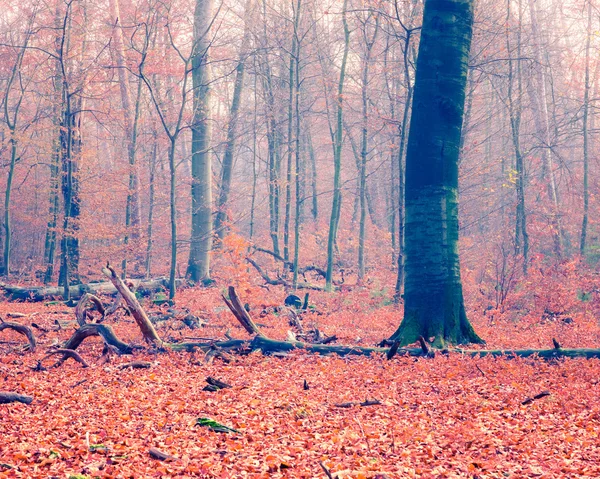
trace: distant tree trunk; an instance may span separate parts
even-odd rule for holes
[[[413,343],[420,337],[433,338],[434,345],[442,346],[448,343],[481,342],[466,317],[461,282],[458,249],[458,161],[469,53],[472,35],[473,17],[473,0],[428,0],[425,4],[415,83],[414,98],[408,143],[406,166],[406,263],[404,319],[392,337],[402,345]]]
[[[211,132],[209,119],[211,75],[209,61],[209,49],[211,41],[209,34],[210,27],[212,20],[212,0],[196,0],[196,6],[194,14],[194,43],[192,61],[192,76],[194,96],[194,116],[192,126],[192,227],[188,274],[191,280],[197,282],[210,279],[210,254],[212,247],[212,171],[210,145]]]
[[[515,162],[516,180],[515,184],[517,200],[515,221],[515,255],[523,255],[523,273],[527,275],[529,250],[529,237],[527,231],[527,220],[525,204],[525,174],[524,159],[521,151],[520,140],[520,130],[522,110],[521,100],[523,92],[522,86],[521,51],[521,3],[519,3],[516,60],[512,60],[512,51],[510,40],[509,24],[511,17],[511,0],[507,0],[507,17],[506,21],[507,29],[506,45],[509,58],[508,65],[509,69],[508,76],[508,91],[507,98],[513,146],[515,154]],[[516,62],[517,93],[515,98],[513,91],[515,76],[513,63]]]
[[[583,106],[583,123],[582,127],[583,141],[583,214],[580,239],[580,254],[585,255],[588,222],[589,206],[589,137],[588,127],[589,119],[589,102],[590,80],[590,48],[592,32],[592,2],[588,0],[587,9],[587,25],[585,55],[585,76]]]
[[[280,177],[281,165],[279,133],[277,124],[275,99],[272,74],[268,55],[267,40],[268,36],[267,17],[267,5],[266,0],[263,0],[262,8],[263,26],[263,32],[260,46],[263,51],[262,62],[263,87],[266,98],[265,106],[266,112],[266,119],[268,150],[268,179],[269,201],[269,216],[270,220],[269,224],[270,234],[273,245],[273,250],[276,254],[280,255],[279,238],[280,202]]]
[[[72,84],[71,78],[74,60],[70,57],[71,53],[69,49],[71,41],[72,3],[68,3],[61,28],[62,34],[60,51],[58,56],[61,70],[62,90],[63,97],[60,130],[60,161],[62,168],[61,187],[63,202],[63,222],[61,243],[61,264],[59,274],[59,283],[64,289],[63,299],[67,302],[70,298],[70,283],[79,283],[79,228],[80,206],[79,164],[82,151],[81,125],[84,108],[84,91],[86,80],[86,74],[84,70],[77,80],[77,84]],[[80,57],[77,61],[79,70],[83,68],[83,55],[86,50],[86,40],[84,32]],[[83,22],[86,21],[87,12],[85,3],[83,3]]]
[[[4,112],[4,119],[9,131],[10,158],[8,175],[6,183],[4,207],[4,238],[2,268],[0,274],[9,275],[11,263],[12,230],[11,217],[11,201],[12,185],[14,177],[17,160],[18,148],[18,131],[17,131],[21,107],[25,94],[25,88],[21,76],[21,68],[24,56],[30,40],[31,22],[35,16],[32,16],[28,26],[26,35],[21,48],[19,48],[12,70],[6,82],[6,88],[3,100]],[[14,103],[11,101],[12,97],[11,93],[15,84],[17,87],[17,94]]]
[[[342,18],[344,33],[344,47],[338,82],[336,120],[336,127],[333,144],[334,162],[334,175],[333,198],[329,226],[327,249],[326,288],[330,292],[333,287],[333,269],[336,241],[339,224],[342,197],[341,192],[341,157],[343,142],[343,131],[344,127],[343,118],[343,105],[344,101],[343,94],[349,48],[350,32],[347,20],[347,8],[348,0],[344,0],[342,12]]]
[[[297,52],[298,45],[296,32],[298,27],[299,13],[293,5],[294,0],[291,0],[293,13],[293,28],[288,71],[289,88],[288,111],[287,157],[285,196],[284,238],[284,252],[283,256],[286,261],[289,261],[289,242],[290,232],[292,193],[292,183],[295,176],[293,163],[294,145],[293,131],[294,111],[294,95],[297,94],[295,87],[294,75]]]
[[[156,125],[154,123],[152,130],[152,135],[153,141],[149,169],[149,200],[148,213],[147,236],[145,270],[145,274],[147,278],[151,278],[152,258],[153,232],[154,222],[155,190],[155,182],[158,147],[158,137]]]
[[[528,0],[531,19],[534,59],[533,65],[535,85],[528,83],[528,92],[532,102],[534,119],[537,131],[541,137],[540,141],[542,149],[542,178],[547,181],[547,194],[551,204],[551,212],[552,234],[554,245],[554,253],[559,260],[562,255],[562,229],[560,221],[560,215],[559,202],[551,148],[552,143],[547,102],[545,64],[542,59],[541,35],[537,23],[537,9],[533,0]]]
[[[367,202],[367,196],[368,192],[366,183],[367,179],[368,141],[368,128],[369,124],[368,107],[368,92],[369,70],[372,50],[379,30],[379,15],[375,14],[375,26],[371,37],[369,39],[368,28],[368,24],[372,14],[371,11],[365,23],[363,33],[366,51],[363,61],[361,89],[362,111],[361,146],[359,176],[360,185],[359,187],[360,209],[359,237],[358,254],[358,277],[359,281],[363,279],[365,274],[365,250],[366,228]]]
[[[301,130],[300,107],[300,56],[301,46],[299,32],[298,30],[299,26],[301,11],[301,0],[298,0],[294,9],[294,42],[296,46],[294,66],[294,82],[295,98],[294,102],[295,114],[295,200],[294,247],[293,270],[293,285],[296,289],[298,282],[298,276],[299,246],[301,217],[302,201],[302,191],[300,181],[301,160],[300,153],[300,140]]]
[[[221,177],[215,222],[214,227],[215,232],[221,240],[225,237],[228,229],[227,223],[231,220],[228,216],[227,207],[230,191],[231,179],[232,175],[237,136],[237,128],[240,106],[242,99],[245,66],[248,44],[250,40],[250,31],[248,23],[250,19],[251,4],[252,0],[247,0],[245,10],[245,20],[244,33],[240,49],[234,84],[234,88],[227,131],[227,137],[225,150],[222,163],[221,173]]]
[[[129,164],[129,177],[126,207],[126,232],[124,240],[127,249],[130,239],[134,244],[134,251],[138,249],[137,243],[140,237],[141,217],[139,202],[139,184],[136,160],[138,123],[140,114],[141,91],[142,81],[138,80],[135,108],[132,104],[126,69],[123,35],[121,24],[120,5],[118,0],[110,0],[109,4],[112,20],[114,24],[112,40],[113,40],[121,98]],[[122,269],[125,277],[127,268],[127,258],[131,252],[126,251],[123,260]]]
[[[398,159],[397,157],[398,171],[398,240],[397,274],[394,297],[395,301],[399,301],[404,283],[404,248],[405,206],[404,202],[405,196],[405,170],[404,166],[406,149],[406,142],[413,96],[413,84],[411,78],[411,74],[409,58],[409,53],[411,46],[411,40],[414,29],[405,29],[405,40],[403,48],[403,72],[405,84],[404,110],[398,134],[399,138]]]
[[[306,140],[306,144],[310,162],[311,186],[311,198],[312,202],[311,209],[311,213],[314,221],[316,222],[318,219],[318,201],[317,178],[318,180],[317,171],[316,158],[314,150],[314,146],[312,141],[312,137],[309,129],[307,127]]]

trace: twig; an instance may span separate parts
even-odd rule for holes
[[[325,473],[328,478],[329,479],[334,479],[329,469],[326,467],[322,461],[320,461],[319,464]]]
[[[362,425],[360,421],[359,421],[357,417],[355,420],[358,424],[360,428],[362,434],[365,440],[369,454],[371,454],[371,450],[370,445],[368,438],[365,433]]]
[[[477,364],[475,365],[478,370],[482,375],[483,376],[485,377],[486,376],[485,374]]]
[[[547,396],[550,396],[550,392],[548,391],[544,391],[530,398],[527,398],[520,404],[525,405],[532,403],[535,400],[540,399]]]

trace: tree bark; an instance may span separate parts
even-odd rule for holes
[[[212,21],[212,0],[196,0],[194,15],[194,39],[192,59],[192,73],[194,108],[194,116],[191,129],[192,135],[192,225],[190,251],[188,267],[188,274],[191,280],[197,282],[210,279],[210,254],[212,247],[212,171],[210,145],[211,131],[209,118],[211,73],[209,64],[210,28]]]
[[[418,60],[406,163],[406,249],[405,306],[404,319],[392,337],[403,345],[413,343],[421,336],[432,340],[435,346],[482,341],[475,333],[466,316],[462,290],[458,249],[458,161],[469,53],[472,35],[473,15],[473,0],[429,0],[425,5]]]
[[[333,190],[333,198],[329,226],[327,249],[326,288],[330,292],[333,288],[333,269],[337,234],[339,223],[342,197],[341,190],[341,157],[343,142],[343,94],[350,40],[350,32],[347,20],[347,8],[348,0],[344,0],[342,12],[342,18],[344,33],[344,47],[338,82],[336,121],[336,127],[333,144],[334,181]]]

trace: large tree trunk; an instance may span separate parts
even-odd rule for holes
[[[418,60],[406,163],[406,218],[405,309],[403,322],[391,338],[403,345],[413,343],[421,336],[433,340],[434,345],[439,346],[449,343],[481,342],[466,317],[462,289],[458,249],[458,158],[465,97],[467,70],[473,23],[473,0],[428,0],[425,5]]]
[[[192,226],[188,274],[193,281],[209,280],[210,276],[210,253],[212,246],[212,178],[210,142],[211,134],[209,117],[210,99],[210,84],[211,78],[209,61],[209,49],[211,41],[209,29],[212,22],[212,0],[197,0],[194,15],[194,42],[192,60],[192,76],[194,97],[194,116],[192,126]]]

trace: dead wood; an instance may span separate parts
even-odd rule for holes
[[[399,341],[395,341],[392,345],[388,351],[386,356],[387,358],[387,360],[391,360],[396,354],[398,350],[400,343]]]
[[[370,400],[366,399],[368,400],[361,402],[356,401],[352,402],[348,402],[336,404],[334,404],[335,407],[344,408],[349,408],[357,405],[363,407],[377,405],[381,405],[381,402],[378,400]]]
[[[157,343],[158,345],[162,345],[162,340],[161,340],[145,312],[136,297],[116,273],[114,269],[108,263],[106,268],[103,268],[103,272],[111,281],[123,298],[142,333],[144,340],[149,343]]]
[[[272,285],[280,285],[290,289],[294,286],[291,283],[283,278],[279,277],[275,279],[271,278],[262,268],[258,263],[248,256],[246,259],[257,271],[266,283]],[[311,284],[307,282],[299,282],[296,286],[297,289],[308,289],[313,290],[322,291],[325,289],[320,286]]]
[[[106,311],[102,303],[99,298],[89,293],[84,293],[81,297],[77,304],[75,308],[75,314],[77,321],[81,326],[87,323],[87,319],[93,319],[92,312],[95,308],[99,312],[101,316],[97,322],[101,322],[105,319]],[[92,307],[88,308],[88,303],[92,303],[94,305]]]
[[[127,363],[123,363],[117,366],[118,369],[124,369],[128,368],[135,369],[147,369],[151,368],[152,364],[151,362],[145,361],[132,361]]]
[[[30,327],[22,324],[11,322],[4,322],[0,317],[0,331],[7,329],[11,329],[27,337],[29,344],[29,348],[32,352],[35,351],[36,345],[36,340],[34,335]]]
[[[561,347],[559,343],[558,343],[556,339],[553,338],[552,340],[553,342],[554,348],[558,350],[562,348]]]
[[[64,348],[74,350],[87,338],[91,336],[101,336],[105,342],[114,347],[122,354],[131,354],[134,348],[134,347],[120,340],[109,325],[93,323],[87,323],[76,330],[72,337],[65,343]]]
[[[176,457],[163,452],[155,448],[150,448],[148,452],[151,457],[158,460],[164,461],[171,460],[176,460],[177,458]]]
[[[0,404],[5,404],[14,402],[18,402],[26,404],[30,404],[33,400],[33,397],[11,392],[0,392]]]
[[[5,293],[8,299],[12,300],[33,301],[44,301],[50,298],[61,298],[63,294],[63,287],[24,287],[0,283],[0,287]],[[90,282],[92,283],[74,285],[70,286],[70,297],[76,301],[85,293],[90,293],[96,295],[103,294],[114,295],[117,291],[111,282]],[[163,291],[168,288],[168,279],[164,278],[157,278],[149,280],[131,280],[141,295],[148,295],[154,292]],[[182,281],[178,279],[178,284],[181,285]]]
[[[248,333],[252,335],[256,335],[260,337],[264,337],[264,335],[256,325],[242,304],[233,286],[229,286],[228,291],[229,299],[222,295],[224,301],[236,318]]]
[[[98,363],[100,365],[108,363],[111,361],[112,355],[120,353],[116,347],[106,343],[104,343],[104,346],[101,357],[99,358]]]
[[[212,377],[208,377],[207,376],[206,381],[209,385],[219,388],[217,389],[231,388],[232,386],[224,382]]]
[[[38,366],[42,369],[41,363],[53,355],[61,354],[63,356],[51,367],[59,367],[66,360],[70,358],[80,363],[85,368],[90,367],[87,363],[75,350],[69,349],[63,348],[65,349],[55,349],[50,351],[38,362]]]
[[[294,263],[286,260],[278,254],[272,251],[258,247],[254,247],[255,250],[269,255],[278,261],[282,262],[286,268],[287,268],[292,272],[294,272]],[[319,275],[323,278],[326,278],[326,271],[323,269],[313,265],[308,265],[307,267],[298,267],[298,273],[303,275],[309,272],[314,272]]]
[[[329,469],[326,467],[322,461],[320,461],[319,464],[325,473],[328,478],[329,479],[334,479]]]
[[[527,398],[520,404],[525,405],[529,404],[538,399],[540,399],[547,396],[550,396],[550,392],[548,391],[544,391],[532,397],[528,398]]]

